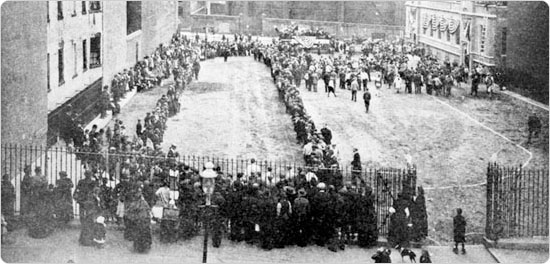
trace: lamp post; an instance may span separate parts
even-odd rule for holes
[[[208,234],[209,228],[209,223],[210,219],[209,218],[208,211],[210,207],[218,207],[211,204],[211,197],[214,192],[215,186],[215,178],[217,177],[217,173],[213,170],[214,166],[212,162],[208,162],[204,165],[205,169],[200,174],[202,181],[202,189],[206,196],[205,202],[205,206],[198,206],[204,209],[204,223],[205,229],[203,247],[203,263],[207,263]]]

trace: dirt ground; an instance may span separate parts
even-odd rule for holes
[[[405,168],[408,155],[418,169],[418,185],[422,185],[427,192],[430,237],[440,242],[449,241],[452,236],[452,218],[455,208],[462,207],[469,223],[467,233],[483,233],[485,224],[485,174],[488,162],[518,166],[529,161],[526,168],[536,168],[548,165],[548,112],[504,95],[489,101],[482,87],[479,98],[470,98],[468,88],[454,89],[451,98],[433,97],[428,95],[398,94],[384,86],[378,91],[372,82],[367,85],[373,94],[369,114],[365,113],[361,91],[356,102],[351,102],[351,91],[336,88],[337,97],[326,97],[323,82],[319,82],[319,93],[308,92],[302,83],[301,93],[307,110],[319,128],[326,123],[333,132],[333,140],[338,146],[342,163],[346,165],[351,161],[353,148],[357,147],[366,166]],[[179,152],[185,155],[202,155],[233,158],[253,158],[272,160],[301,160],[301,147],[297,144],[290,117],[285,113],[284,106],[279,100],[267,67],[249,57],[230,57],[226,64],[221,57],[203,62],[199,80],[193,82],[183,94],[181,112],[169,120],[163,148],[167,149],[172,144],[177,145]],[[128,132],[135,133],[135,119],[144,117],[165,90],[161,89],[137,95],[120,117],[129,127]],[[526,120],[533,109],[543,120],[543,133],[534,143],[527,145]]]
[[[450,241],[452,237],[452,218],[455,208],[462,207],[469,222],[467,233],[483,233],[485,224],[485,176],[487,164],[491,162],[513,166],[519,166],[529,161],[525,168],[535,168],[546,167],[548,163],[548,113],[522,102],[502,95],[499,99],[489,100],[484,93],[478,98],[469,97],[465,88],[453,90],[453,98],[433,97],[426,94],[421,95],[397,93],[385,85],[379,90],[374,87],[374,83],[367,84],[373,96],[367,115],[362,98],[362,92],[358,92],[357,102],[351,101],[351,91],[337,88],[337,97],[328,97],[324,91],[324,84],[320,81],[318,93],[308,92],[303,86],[301,90],[308,110],[317,123],[327,123],[332,130],[343,160],[351,161],[353,148],[357,147],[364,162],[374,166],[405,167],[409,155],[418,169],[418,185],[422,185],[427,192],[430,237],[438,241]],[[530,145],[526,144],[527,139],[526,118],[534,109],[544,122],[542,135]],[[532,153],[533,157],[516,145],[522,146]]]

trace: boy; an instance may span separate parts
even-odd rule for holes
[[[458,207],[457,211],[457,215],[453,217],[454,236],[455,246],[453,250],[454,254],[458,254],[458,244],[461,243],[462,245],[462,254],[466,253],[464,244],[465,242],[465,237],[466,221],[464,217],[462,215],[462,209]]]

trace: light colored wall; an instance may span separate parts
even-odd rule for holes
[[[67,1],[63,2],[63,13],[64,17],[61,21],[57,19],[57,1],[49,1],[48,12],[50,19],[50,23],[43,23],[47,31],[47,51],[50,55],[50,85],[51,91],[48,95],[48,111],[52,111],[80,91],[84,89],[102,76],[103,71],[102,67],[90,69],[89,65],[90,61],[90,40],[96,33],[103,33],[103,15],[101,12],[97,13],[90,13],[89,5],[86,14],[82,14],[82,6],[81,1],[76,1],[76,16],[70,16],[73,12],[73,1]],[[64,51],[64,76],[65,84],[59,85],[58,62],[58,51],[61,41],[63,41]],[[87,39],[87,50],[88,70],[83,70],[83,40]],[[72,43],[76,43],[76,56],[77,60],[76,67],[76,77],[74,62],[75,55],[73,49]],[[102,51],[103,55],[102,64],[105,64],[104,48]],[[102,42],[106,37],[102,34]],[[46,2],[43,2],[46,7]]]

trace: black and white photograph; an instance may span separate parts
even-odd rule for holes
[[[1,260],[6,263],[507,263],[545,263],[549,261],[549,3],[540,1],[21,1],[1,1],[1,83],[0,156]]]

